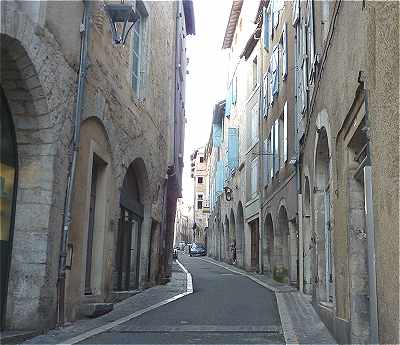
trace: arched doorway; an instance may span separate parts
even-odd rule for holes
[[[237,235],[236,234],[236,228],[235,217],[232,209],[231,208],[230,217],[230,229],[229,236],[230,256],[230,261],[234,264],[236,264],[237,261],[236,246],[237,241],[236,240]]]
[[[265,254],[264,256],[266,260],[264,263],[265,270],[272,273],[274,265],[273,254],[274,256],[274,233],[272,217],[270,213],[266,216],[264,224],[265,239],[263,247],[265,248]]]
[[[223,257],[225,262],[229,262],[230,253],[229,252],[229,235],[230,229],[229,231],[230,226],[229,221],[227,216],[225,216],[224,226],[223,243]]]
[[[116,280],[116,290],[123,291],[134,290],[139,288],[140,265],[142,234],[142,228],[145,211],[145,203],[144,198],[148,181],[143,161],[137,158],[129,167],[124,178],[120,198],[120,217],[119,221],[117,245],[116,260],[117,275]]]
[[[316,147],[315,160],[315,174],[314,183],[315,187],[314,200],[314,206],[316,239],[316,261],[319,280],[317,293],[319,300],[329,302],[334,302],[334,279],[331,222],[331,201],[330,178],[330,153],[327,133],[325,128],[321,128],[318,134],[318,139]]]
[[[284,206],[281,206],[279,210],[278,217],[278,224],[275,236],[275,258],[273,276],[276,281],[288,283],[289,265],[289,222],[286,209]]]
[[[17,182],[18,162],[16,136],[13,122],[10,110],[2,88],[0,86],[0,100],[1,104],[0,123],[0,129],[1,133],[0,142],[0,256],[1,261],[0,282],[0,292],[1,298],[0,313],[1,317],[0,322],[0,329],[3,330],[5,326],[5,316],[7,300],[8,282],[10,267],[12,246],[14,229]]]
[[[311,240],[312,236],[311,211],[310,187],[308,175],[306,176],[305,179],[303,195],[303,259],[303,292],[307,294],[312,294],[312,261],[313,251],[315,248],[314,244]]]
[[[236,242],[237,240],[236,247],[237,261],[239,266],[244,267],[244,262],[245,262],[244,258],[245,252],[244,228],[244,224],[243,207],[241,202],[239,201],[237,208],[236,226]]]

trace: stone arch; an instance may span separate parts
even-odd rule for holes
[[[236,221],[236,234],[237,234],[236,238],[237,244],[236,242],[237,261],[239,266],[244,267],[245,262],[244,258],[245,252],[245,242],[244,221],[244,217],[243,206],[241,201],[239,201],[237,206]]]
[[[312,294],[312,280],[314,269],[313,265],[314,249],[314,243],[311,239],[316,237],[313,236],[311,216],[311,188],[310,184],[309,175],[304,175],[303,198],[303,262],[303,292],[307,294]]]
[[[28,31],[29,21],[19,12],[10,12],[8,3],[1,8],[11,15],[20,17],[19,25],[26,20],[26,32],[31,40],[24,36],[18,41],[8,32],[10,20],[3,24],[0,36],[0,57],[2,62],[0,80],[1,88],[8,103],[15,129],[18,153],[19,176],[17,190],[17,201],[15,209],[15,222],[7,299],[6,328],[21,329],[51,327],[56,323],[56,287],[59,247],[62,222],[62,213],[58,210],[63,209],[68,160],[66,160],[69,140],[71,136],[71,122],[67,114],[73,111],[73,88],[74,74],[64,60],[57,61],[59,68],[65,68],[65,75],[61,76],[49,72],[49,64],[38,61],[37,51],[46,51],[46,45],[33,31]],[[35,35],[35,48],[30,44]],[[58,77],[63,83],[61,92]],[[61,56],[58,52],[53,56]]]
[[[330,142],[328,132],[325,127],[321,127],[317,131],[315,147],[314,164],[314,176],[313,180],[314,184],[314,226],[316,238],[316,262],[318,275],[319,279],[317,287],[317,296],[319,300],[327,302],[334,302],[334,270],[332,237],[332,212],[331,207],[332,203],[331,192],[331,159]]]
[[[229,235],[229,239],[228,244],[230,248],[230,260],[232,263],[236,263],[237,259],[236,252],[236,247],[237,239],[236,241],[237,236],[236,231],[236,225],[235,216],[232,208],[230,211],[230,222]]]
[[[268,213],[265,218],[264,225],[264,239],[265,244],[263,246],[265,250],[264,251],[264,269],[268,272],[272,273],[273,272],[274,262],[274,229],[272,217],[271,213]]]
[[[104,299],[105,293],[113,288],[109,284],[109,279],[104,276],[106,262],[113,259],[108,256],[113,247],[108,244],[112,243],[112,236],[108,226],[111,218],[111,206],[114,200],[115,188],[112,176],[112,160],[111,147],[105,127],[97,117],[90,117],[82,122],[80,133],[80,145],[77,162],[75,183],[72,207],[72,219],[69,240],[74,249],[74,263],[67,275],[67,318],[72,320],[76,318],[77,307],[87,299],[93,296]]]
[[[274,279],[280,282],[289,282],[289,221],[286,208],[284,205],[280,205],[277,217],[277,224],[274,237],[275,241],[274,250],[274,266],[273,273]]]

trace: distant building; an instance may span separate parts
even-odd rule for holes
[[[193,190],[193,218],[194,222],[192,227],[193,231],[193,241],[206,244],[207,240],[208,217],[209,209],[209,189],[208,168],[206,160],[204,147],[194,150],[191,156],[191,176],[193,179],[194,192]]]

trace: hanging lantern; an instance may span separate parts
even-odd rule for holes
[[[130,2],[126,3],[125,4],[123,0],[119,3],[104,3],[104,9],[109,19],[111,27],[113,44],[116,45],[124,45],[126,41],[128,35],[130,31],[139,18],[138,14],[135,12],[134,5]]]

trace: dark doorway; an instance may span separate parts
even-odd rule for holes
[[[117,282],[116,286],[118,291],[125,291],[138,289],[139,285],[140,252],[141,246],[141,228],[143,220],[144,211],[144,207],[141,201],[139,182],[134,166],[130,166],[124,179],[120,201],[121,210],[119,222],[117,254],[116,262],[117,264]]]
[[[0,124],[1,135],[0,140],[0,233],[0,257],[1,261],[0,282],[1,307],[0,314],[0,329],[3,330],[5,326],[5,320],[7,300],[8,282],[11,258],[13,235],[15,215],[15,208],[17,184],[17,173],[18,169],[17,148],[15,131],[11,115],[8,104],[2,89],[0,88],[1,105]]]
[[[251,235],[251,271],[259,271],[259,224],[258,219],[257,219],[249,223],[250,227]]]

